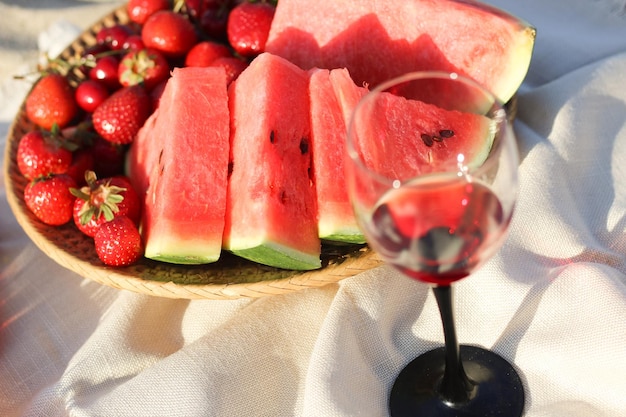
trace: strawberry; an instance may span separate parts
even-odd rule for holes
[[[183,57],[197,42],[197,36],[193,24],[184,16],[171,10],[161,10],[151,15],[146,21],[142,28],[141,35],[145,46],[159,50],[169,58],[174,57]]]
[[[73,206],[75,198],[70,192],[70,188],[75,188],[77,183],[68,175],[62,174],[47,177],[36,180],[28,184],[24,191],[24,201],[31,212],[41,221],[46,224],[56,226],[62,225],[70,221],[73,215]]]
[[[96,233],[94,237],[95,249],[100,260],[105,264],[111,266],[127,266],[132,264],[139,260],[143,254],[143,246],[140,234],[132,220],[125,216],[118,216],[112,220],[101,225]]]
[[[271,25],[275,12],[275,7],[273,4],[264,2],[255,3],[247,2],[242,2],[233,8],[228,16],[227,31],[228,41],[235,51],[241,55],[249,57],[257,55],[264,52]]]
[[[99,227],[104,223],[111,220],[115,217],[123,215],[129,217],[136,225],[139,221],[141,210],[141,203],[138,195],[132,186],[128,178],[121,176],[112,177],[98,180],[94,171],[86,171],[85,178],[87,185],[79,189],[75,188],[71,189],[72,194],[77,197],[73,206],[73,218],[76,225],[82,232],[89,236],[94,237]]]
[[[146,90],[150,91],[157,85],[169,77],[170,70],[168,61],[162,53],[153,48],[145,48],[138,51],[129,51],[122,59],[118,68],[118,73],[119,81],[122,86],[130,86],[138,84],[143,84]]]
[[[187,54],[185,60],[185,66],[200,67],[208,67],[214,60],[218,58],[231,56],[230,51],[226,45],[212,41],[204,41],[196,44],[192,48]]]
[[[49,130],[56,124],[61,128],[65,127],[76,115],[79,110],[74,98],[74,92],[67,78],[59,74],[52,73],[42,76],[29,93],[25,103],[26,112],[27,116],[31,121],[44,129]]]
[[[26,179],[32,180],[52,174],[61,174],[66,172],[69,168],[72,162],[72,152],[64,146],[62,139],[58,134],[37,130],[27,132],[20,140],[16,155],[18,169]]]
[[[128,144],[133,141],[138,131],[152,112],[152,101],[143,86],[135,85],[136,86],[125,87],[118,90],[105,100],[94,112],[92,116],[94,128],[99,135],[110,142],[120,144]]]
[[[157,11],[169,9],[170,5],[168,0],[129,0],[126,7],[130,20],[140,25],[143,25],[149,17]]]

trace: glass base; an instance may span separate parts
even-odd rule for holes
[[[476,384],[470,400],[462,404],[450,404],[440,397],[438,390],[445,366],[445,348],[441,347],[424,353],[412,361],[401,371],[392,388],[389,403],[391,417],[414,416],[431,416],[454,417],[477,416],[486,417],[495,416],[518,417],[522,415],[525,401],[523,385],[519,376],[511,364],[494,352],[473,346],[461,345],[460,353],[465,371],[470,380]]]

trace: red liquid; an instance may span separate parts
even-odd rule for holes
[[[452,180],[424,182],[405,185],[386,194],[373,214],[369,228],[370,242],[376,251],[387,261],[412,278],[431,283],[445,285],[467,276],[497,249],[510,220],[510,215],[505,217],[500,202],[490,189],[478,182],[468,182],[463,178],[456,178]]]

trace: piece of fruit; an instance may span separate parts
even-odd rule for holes
[[[141,127],[152,111],[152,102],[144,87],[139,85],[125,87],[116,91],[95,110],[92,117],[95,131],[105,139],[113,143],[120,144],[128,144],[132,142]]]
[[[197,42],[197,36],[194,26],[187,18],[182,15],[170,10],[162,10],[155,13],[148,18],[143,26],[141,31],[142,39],[146,47],[156,49],[160,51],[168,57],[183,57]]]
[[[128,52],[121,60],[118,69],[118,75],[120,84],[125,87],[141,84],[149,91],[157,85],[168,78],[170,71],[169,62],[162,53],[155,49],[151,48],[145,48],[140,50]]]
[[[112,55],[107,55],[95,58],[95,65],[89,69],[88,75],[90,79],[102,82],[105,85],[112,91],[119,89],[121,86],[119,82],[118,70],[119,66],[119,57]]]
[[[348,123],[359,100],[367,91],[364,87],[358,86],[342,72],[336,70],[331,72],[330,79],[342,108],[344,119],[351,130],[355,152],[359,153],[362,161],[375,167],[378,173],[389,178],[406,180],[432,171],[434,165],[438,170],[447,163],[455,169],[459,163],[458,156],[462,155],[464,164],[471,167],[480,166],[488,156],[495,134],[491,119],[479,114],[447,110],[437,106],[417,100],[409,100],[391,93],[384,93],[376,103],[376,107],[367,115],[368,123]],[[385,140],[375,144],[370,140],[361,145],[359,138],[378,137],[380,132],[384,132]],[[382,151],[386,142],[400,143],[404,146],[394,146],[397,152]]]
[[[228,18],[231,7],[231,0],[184,0],[185,5],[191,20],[196,26],[200,28],[205,36],[212,39],[222,40],[226,40],[226,30]]]
[[[123,215],[128,217],[137,225],[141,214],[141,202],[129,179],[122,176],[98,179],[93,171],[86,171],[85,176],[86,186],[79,188],[74,188],[70,190],[76,199],[73,206],[73,220],[79,230],[91,237],[95,236],[98,229],[104,222],[111,221],[114,217]]]
[[[76,116],[78,109],[74,96],[74,91],[67,78],[59,74],[46,74],[39,79],[26,98],[25,106],[27,117],[34,123],[46,130],[51,130],[55,124],[60,128],[65,127]]]
[[[104,264],[115,267],[131,265],[136,262],[142,257],[143,251],[143,246],[140,234],[136,226],[131,219],[125,216],[118,216],[112,220],[101,225],[94,237],[94,242],[96,251],[99,258]]]
[[[197,264],[214,262],[220,257],[225,214],[228,168],[230,119],[229,115],[226,76],[222,68],[198,67],[175,68],[165,88],[158,110],[145,124],[129,152],[128,171],[140,194],[145,192],[142,232],[145,242],[145,256],[152,259],[184,264]]]
[[[318,230],[320,238],[327,241],[332,241],[354,243],[364,243],[365,239],[357,223],[348,193],[344,170],[344,150],[342,145],[345,141],[346,125],[342,108],[330,79],[331,71],[326,69],[316,69],[310,71],[309,87],[311,127],[311,143],[313,162],[313,179],[316,186]],[[332,71],[336,77],[343,77],[353,85],[352,81],[346,69],[337,69]]]
[[[98,136],[93,139],[93,143],[89,149],[94,159],[93,168],[99,178],[104,178],[122,174],[124,169],[126,146],[108,141]]]
[[[137,51],[141,50],[145,48],[145,44],[144,44],[140,34],[133,34],[128,37],[124,42],[123,47],[122,49],[128,51]]]
[[[75,181],[69,176],[65,174],[60,174],[47,177],[32,181],[26,187],[24,191],[24,200],[27,207],[39,220],[48,225],[57,226],[65,224],[71,220],[74,200],[74,196],[71,194],[70,189],[76,187]]]
[[[231,56],[231,52],[226,45],[212,41],[202,41],[193,46],[186,56],[185,61],[185,66],[189,66],[204,67],[209,66],[218,58]]]
[[[128,25],[117,24],[109,27],[104,27],[98,31],[96,35],[96,39],[97,43],[105,45],[108,49],[113,50],[122,50],[125,41],[132,33],[132,31]]]
[[[216,67],[220,67],[224,69],[226,73],[227,77],[227,83],[229,84],[233,81],[247,68],[248,64],[247,62],[237,57],[232,56],[230,57],[221,57],[214,60],[211,64],[211,66]]]
[[[82,186],[85,182],[85,172],[94,169],[94,159],[90,148],[83,148],[77,150],[73,152],[72,157],[72,162],[66,173],[73,178],[77,186]]]
[[[75,100],[79,107],[89,113],[93,113],[97,107],[109,97],[110,93],[106,85],[100,81],[90,79],[86,79],[78,85],[75,91]]]
[[[282,56],[304,69],[317,68],[347,68],[358,85],[365,83],[374,86],[383,81],[408,72],[427,69],[437,69],[457,72],[475,79],[484,85],[505,103],[518,89],[528,70],[535,40],[535,29],[526,22],[502,11],[475,1],[454,1],[408,0],[400,2],[388,2],[376,0],[339,0],[322,2],[315,0],[279,0],[266,47],[266,51]]]
[[[320,241],[317,228],[314,188],[312,184],[308,86],[308,74],[286,60],[270,54],[261,54],[252,61],[250,65],[229,88],[229,99],[233,129],[231,136],[231,150],[232,172],[228,186],[224,248],[236,254],[262,264],[289,269],[306,270],[320,268]]]
[[[170,8],[170,0],[129,0],[126,7],[128,15],[130,20],[142,26],[150,16],[156,12],[162,10],[166,10]]]
[[[230,12],[227,25],[227,32],[228,40],[230,44],[236,52],[243,56],[255,56],[265,51],[265,47],[276,8],[273,4],[266,2],[251,2],[245,1],[234,7]]]
[[[52,174],[61,174],[66,172],[69,168],[72,162],[72,152],[64,146],[62,137],[58,133],[54,133],[37,130],[26,133],[20,140],[16,155],[18,168],[22,175],[28,179],[32,180]]]

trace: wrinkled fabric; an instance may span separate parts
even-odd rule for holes
[[[325,287],[270,297],[227,301],[162,299],[106,287],[65,270],[43,254],[23,233],[9,209],[1,184],[0,219],[0,416],[169,416],[386,416],[389,390],[400,369],[417,355],[444,343],[435,300],[427,285],[409,280],[385,266]],[[626,58],[626,6],[618,0],[494,0],[490,2],[536,25],[537,39],[529,74],[519,92],[516,130],[521,155],[519,203],[504,247],[478,273],[454,286],[454,304],[459,341],[490,348],[514,363],[521,375],[527,392],[526,417],[613,417],[626,415]],[[44,51],[61,51],[77,34],[121,2],[56,0],[47,2],[0,2],[0,132],[3,140],[29,86],[27,81],[14,80],[11,76],[31,71]]]

